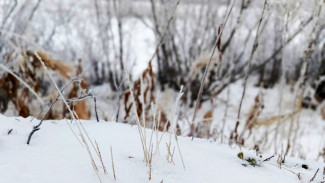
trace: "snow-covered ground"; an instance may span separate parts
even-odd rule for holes
[[[256,156],[256,152],[220,144],[201,139],[193,139],[182,137],[178,138],[185,165],[185,170],[182,164],[181,157],[176,149],[174,155],[174,164],[167,162],[166,157],[167,152],[166,143],[169,139],[169,135],[164,135],[157,154],[153,157],[152,168],[152,182],[181,183],[211,182],[244,183],[260,182],[267,183],[282,183],[309,182],[319,167],[319,171],[313,182],[321,182],[323,178],[323,172],[324,164],[316,161],[304,161],[287,157],[281,169],[277,166],[277,155],[269,161],[262,162],[273,154],[262,154],[262,157]],[[57,121],[45,121],[40,130],[34,134],[30,146],[26,145],[27,137],[33,126],[39,122],[35,119],[31,122],[31,118],[7,117],[0,115],[0,182],[9,183],[56,183],[60,182],[75,183],[93,183],[99,181],[92,167],[87,151],[77,140],[65,120]],[[102,154],[104,164],[109,172],[106,176],[100,167],[99,174],[102,182],[114,182],[111,163],[110,147],[112,145],[117,182],[123,183],[138,182],[148,182],[148,169],[143,159],[143,153],[137,127],[119,123],[102,121],[98,123],[94,121],[82,121],[84,126],[93,142],[97,142]],[[257,166],[252,166],[245,160],[238,158],[240,151],[244,154],[244,159],[253,158],[257,160]],[[308,165],[308,169],[302,168],[302,164]],[[94,157],[97,165],[102,164]],[[77,132],[76,127],[72,124],[72,129]],[[301,181],[297,178],[300,173]],[[151,131],[147,130],[149,136]]]

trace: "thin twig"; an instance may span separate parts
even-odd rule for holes
[[[274,156],[273,154],[271,157],[267,158],[264,160],[263,161],[263,162],[270,161]]]
[[[314,175],[309,182],[315,181],[313,180],[315,179],[317,174],[319,170],[319,168],[318,168]]]
[[[9,11],[9,12],[4,18],[2,22],[1,28],[0,29],[3,29],[7,21],[12,14],[14,10],[17,6],[18,2],[17,4],[17,0],[14,0],[14,5],[13,6]],[[3,32],[0,32],[0,36],[1,34]]]
[[[102,181],[100,177],[98,172],[98,168],[93,157],[92,152],[91,152],[88,144],[84,136],[84,134],[85,132],[87,136],[90,142],[91,142],[87,133],[80,121],[77,120],[76,115],[72,111],[70,107],[66,101],[63,95],[55,81],[52,76],[49,72],[41,57],[38,55],[36,51],[34,53],[43,67],[47,74],[49,76],[55,87],[59,93],[60,97],[62,98],[65,105],[69,111],[72,118],[75,122],[76,126],[77,126],[80,133],[80,136],[86,148],[94,170],[98,178],[100,183],[102,183]],[[98,153],[96,149],[93,144],[94,143],[91,143],[96,153]],[[83,129],[83,132],[82,130],[80,127],[80,125]]]
[[[163,33],[163,34],[160,39],[159,43],[158,43],[154,52],[154,53],[149,61],[150,63],[154,58],[155,56],[158,52],[159,48],[163,41],[167,31],[169,28],[170,24],[174,17],[176,12],[177,8],[179,5],[181,1],[182,0],[178,0],[175,7],[172,15],[169,19],[167,23],[167,25]],[[153,3],[153,0],[152,0],[152,4],[154,7]]]
[[[223,24],[222,25],[224,26],[222,26],[217,38],[216,42],[211,55],[204,72],[203,78],[202,78],[200,87],[196,102],[195,109],[192,120],[191,127],[191,131],[192,141],[194,137],[194,123],[197,112],[199,107],[201,95],[202,95],[204,84],[205,78],[206,80],[207,73],[211,64],[213,57],[218,46],[218,44],[220,40],[224,30],[224,28],[226,25],[229,17],[231,13],[233,8],[236,1],[237,0],[234,0],[232,5]]]
[[[99,122],[99,118],[98,115],[97,110],[96,97],[93,97],[95,108],[94,106],[95,110],[95,113],[97,122]]]
[[[249,59],[244,81],[244,87],[241,98],[238,110],[237,119],[236,125],[234,131],[231,133],[237,133],[237,127],[238,129],[241,113],[242,105],[245,95],[246,91],[246,87],[248,78],[251,65],[254,54],[256,52],[258,45],[258,41],[260,28],[263,18],[267,3],[267,0],[265,0],[263,9],[262,14],[260,18],[257,30],[251,54]],[[237,138],[236,140],[238,140]]]
[[[60,95],[58,92],[56,99],[53,101],[51,103],[48,108],[46,112],[43,116],[38,125],[34,126],[32,131],[30,133],[27,140],[27,143],[29,146],[30,142],[30,141],[33,135],[36,131],[40,130],[40,126],[41,126],[45,118],[50,111],[53,106],[58,100],[60,96]],[[79,78],[75,78],[73,79],[68,83],[64,86],[62,88],[60,91],[62,94],[63,92],[69,85],[75,81],[77,81],[81,79]]]

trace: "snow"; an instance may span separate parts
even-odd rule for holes
[[[174,158],[175,164],[168,163],[165,157],[167,153],[166,143],[170,135],[164,134],[158,153],[154,156],[152,164],[152,182],[182,183],[195,182],[202,182],[207,183],[211,182],[244,183],[258,182],[269,183],[284,183],[307,182],[312,178],[318,168],[320,169],[314,182],[320,182],[322,178],[324,163],[309,160],[305,161],[288,157],[280,170],[277,165],[277,156],[266,162],[261,162],[273,154],[263,154],[262,158],[256,156],[256,152],[252,150],[247,150],[220,144],[202,139],[193,139],[186,137],[178,137],[180,147],[185,164],[185,171],[182,165],[181,159],[176,147]],[[32,118],[10,117],[0,115],[0,182],[21,183],[41,183],[45,182],[50,183],[67,182],[90,183],[99,181],[93,169],[87,152],[76,139],[68,126],[69,122],[65,120],[56,121],[50,120],[43,123],[40,130],[35,133],[29,146],[26,143],[27,137],[33,126],[39,122],[35,119],[31,122]],[[143,159],[143,153],[137,127],[120,123],[100,121],[81,121],[92,140],[98,143],[108,174],[104,174],[101,168],[99,172],[102,182],[114,182],[112,171],[110,151],[112,145],[117,182],[123,183],[136,182],[148,182],[148,169]],[[244,152],[244,159],[249,157],[255,158],[260,166],[254,167],[250,165],[242,166],[248,162],[237,157],[238,152]],[[308,170],[301,168],[302,163],[308,165]],[[301,174],[302,181],[292,172]],[[100,165],[99,159],[95,157],[96,164]],[[71,124],[72,128],[76,131],[75,125]],[[147,130],[148,137],[152,131]],[[13,129],[9,135],[9,129]],[[173,146],[177,144],[173,141]]]

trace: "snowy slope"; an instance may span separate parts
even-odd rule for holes
[[[7,117],[0,115],[0,183],[56,183],[60,182],[79,183],[93,183],[99,181],[93,169],[87,152],[76,139],[65,120],[57,121],[45,121],[40,131],[36,132],[29,146],[26,145],[27,136],[37,121],[30,122],[31,118]],[[304,162],[300,160],[287,158],[281,169],[277,167],[277,156],[266,162],[259,162],[272,155],[265,155],[261,158],[256,157],[255,151],[250,151],[218,144],[204,140],[179,137],[179,142],[185,164],[186,169],[183,168],[180,157],[176,149],[174,157],[175,165],[168,163],[165,157],[167,152],[166,143],[169,136],[165,135],[160,147],[160,153],[153,157],[152,178],[150,182],[181,183],[211,182],[244,183],[284,183],[307,182],[312,178],[318,168],[320,169],[314,182],[322,182],[324,164],[319,162],[311,161]],[[137,127],[128,125],[102,121],[98,123],[94,121],[82,121],[91,139],[97,142],[101,151],[108,174],[106,175],[100,170],[100,176],[103,182],[114,182],[112,171],[110,151],[112,145],[113,151],[117,182],[123,183],[138,182],[148,182],[148,170],[143,159],[143,153]],[[259,166],[253,167],[244,160],[238,158],[237,154],[242,151],[244,155],[244,159],[249,157],[257,159]],[[308,165],[308,170],[301,168],[302,163]],[[299,177],[293,173],[300,173],[302,180],[297,179]],[[9,135],[9,129],[13,129]]]

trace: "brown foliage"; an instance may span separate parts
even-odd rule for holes
[[[213,115],[213,114],[212,110],[209,110],[204,116],[204,120],[206,121],[211,120],[211,119]]]
[[[80,101],[75,104],[74,109],[80,120],[81,119],[90,119],[91,115],[91,113],[89,109],[88,108],[86,101],[84,100],[85,101]]]
[[[19,81],[13,76],[9,74],[5,74],[1,79],[0,77],[0,85],[1,97],[2,101],[0,105],[1,111],[1,112],[5,112],[8,108],[8,104],[10,100],[14,105],[17,111],[19,116],[26,117],[30,116],[30,111],[28,106],[29,92],[26,88],[19,90]]]
[[[264,107],[261,96],[259,93],[255,98],[255,100],[254,105],[250,111],[247,119],[246,122],[245,126],[249,129],[250,133],[251,133],[253,127],[257,124],[259,115],[260,115],[262,110]]]
[[[147,69],[143,71],[142,75],[141,76],[138,80],[134,81],[132,90],[134,97],[134,103],[132,100],[130,91],[125,92],[123,101],[124,103],[124,108],[125,114],[124,119],[126,122],[130,115],[132,107],[136,107],[137,115],[142,118],[143,112],[144,112],[146,120],[150,121],[150,123],[153,119],[153,117],[150,113],[151,108],[152,104],[156,104],[156,100],[154,95],[155,85],[155,75],[152,69],[152,65],[150,61],[147,68]],[[170,123],[168,122],[168,118],[165,112],[166,111],[160,111],[160,119],[158,129],[160,131],[168,130],[170,126]],[[143,93],[144,101],[142,102],[141,90],[142,92],[141,86],[143,86]],[[176,127],[178,129],[177,131],[178,135],[180,133],[178,124]],[[141,85],[141,81],[143,82]]]
[[[54,59],[44,53],[39,51],[37,53],[40,57],[46,66],[50,69],[56,71],[62,76],[67,79],[71,79],[70,78],[69,72],[70,74],[72,72],[72,68],[69,66],[63,63],[63,61]],[[40,63],[34,53],[35,52],[29,51],[26,52],[27,56],[34,58],[33,59],[33,63],[34,67],[39,68],[41,67]]]
[[[264,106],[261,93],[259,93],[255,98],[254,100],[254,104],[249,113],[244,127],[240,135],[237,132],[237,130],[239,125],[239,121],[237,121],[235,129],[231,134],[230,140],[235,142],[239,145],[244,145],[245,141],[245,138],[249,137],[251,134],[253,128],[258,125],[258,119],[261,113],[264,108]],[[245,134],[248,129],[249,132],[247,137],[244,137]]]
[[[154,76],[154,71],[153,73],[151,62],[149,62],[148,67],[146,70],[144,70],[140,78],[134,82],[132,90],[134,96],[135,106],[136,107],[138,116],[141,117],[142,115],[143,109],[145,110],[150,109],[150,107],[151,103],[155,103],[155,99],[153,94],[154,92],[155,87]],[[131,95],[130,91],[128,91],[124,93],[124,105],[125,115],[124,120],[125,120],[130,116],[130,112],[133,105],[134,105],[132,100],[131,99]],[[141,96],[141,80],[143,81],[142,86],[145,87],[143,91],[144,103],[142,103]]]
[[[20,81],[10,74],[6,73],[0,77],[0,108],[1,112],[5,112],[8,108],[8,103],[12,102],[19,116],[26,117],[33,115],[37,115],[38,111],[34,113],[32,109],[30,104],[34,98],[31,98],[29,92],[30,92],[24,85],[20,84]],[[26,51],[22,49],[19,56],[20,56],[21,60],[18,60],[17,68],[13,68],[14,72],[28,84],[35,92],[40,94],[40,89],[45,88],[46,91],[48,86],[43,86],[42,83],[43,80],[41,63],[32,51]],[[37,52],[46,66],[50,69],[59,73],[63,77],[67,79],[70,78],[69,74],[73,69],[59,60],[55,60],[50,57],[42,52]],[[62,112],[51,110],[49,114],[48,118],[53,119],[58,119],[62,117]],[[6,57],[6,63],[18,58],[12,58],[12,55],[8,54]]]
[[[4,74],[2,78],[0,78],[0,82],[1,100],[2,98],[1,107],[1,112],[5,112],[7,110],[8,106],[8,102],[11,101],[16,102],[17,100],[17,93],[19,85],[19,81],[16,78],[9,74]]]
[[[27,117],[30,116],[29,101],[28,103],[29,97],[29,93],[28,89],[24,88],[21,92],[21,93],[18,97],[16,102],[14,102],[16,108],[18,112],[18,115],[23,117]]]

